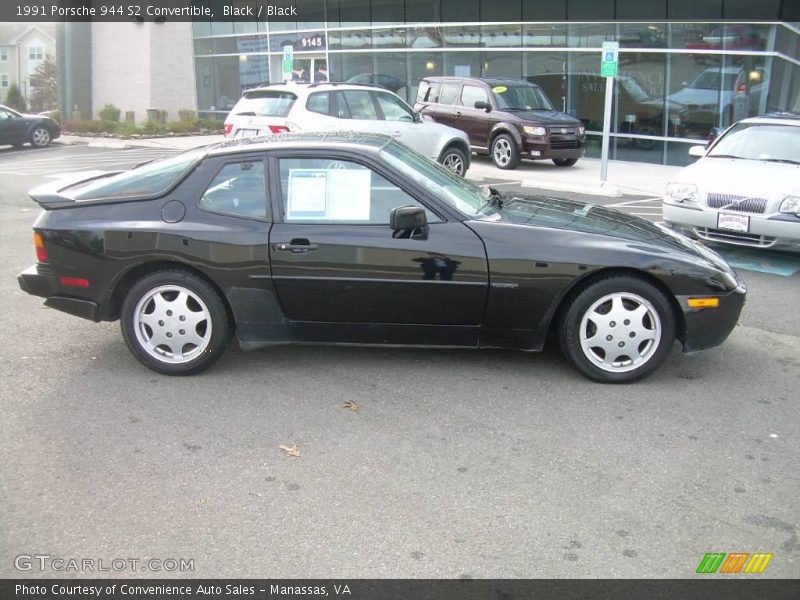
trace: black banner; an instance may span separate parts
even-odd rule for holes
[[[50,580],[46,579],[0,580],[0,599],[5,600],[199,600],[210,599],[249,600],[296,600],[300,598],[339,598],[346,600],[587,600],[684,600],[793,600],[800,597],[800,580],[771,580],[740,577],[704,579],[700,576],[690,580],[357,580],[272,580],[266,579],[214,580],[164,579],[163,580],[81,579]]]

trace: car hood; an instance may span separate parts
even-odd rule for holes
[[[532,110],[530,111],[503,111],[518,118],[523,121],[529,122],[533,122],[544,125],[578,125],[582,122],[578,119],[565,113],[557,111]]]
[[[683,106],[692,105],[717,105],[720,92],[716,90],[686,87],[667,97],[667,101],[675,105]],[[724,100],[733,93],[732,91],[724,90],[721,93]]]
[[[696,184],[701,192],[727,193],[740,196],[781,199],[787,194],[800,192],[800,165],[753,160],[706,157],[700,159],[695,163],[682,169],[673,177],[672,181]]]
[[[732,273],[730,266],[718,255],[683,235],[639,217],[599,205],[564,199],[517,193],[500,193],[503,204],[498,213],[498,221],[535,227],[547,227],[605,236],[646,246],[654,253],[681,254],[693,262],[699,262],[718,270]]]

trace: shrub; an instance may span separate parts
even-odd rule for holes
[[[112,104],[106,104],[99,112],[100,120],[107,122],[118,122],[120,118],[121,110]]]
[[[158,121],[151,121],[146,122],[141,129],[141,133],[148,135],[154,135],[158,134],[167,133],[168,129],[165,123]]]
[[[109,122],[105,122],[97,120],[92,120],[88,121],[84,120],[74,120],[70,121],[65,121],[62,127],[64,131],[68,131],[76,133],[109,133],[114,131],[114,124]]]
[[[129,121],[124,121],[116,124],[114,128],[114,134],[121,136],[129,136],[141,133],[140,129],[136,127],[134,123]]]
[[[197,114],[195,110],[189,109],[180,109],[178,112],[180,122],[193,122],[197,120]]]
[[[135,123],[135,111],[126,111],[125,114],[125,120],[126,122]]]
[[[27,109],[25,100],[18,85],[12,83],[8,88],[5,101],[4,103],[11,108],[24,113]]]

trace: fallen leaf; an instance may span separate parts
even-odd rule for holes
[[[291,447],[284,445],[280,445],[279,448],[285,451],[286,455],[294,457],[300,457],[300,452],[296,445],[292,445]]]
[[[354,401],[348,400],[342,406],[343,408],[347,408],[355,412],[359,411],[360,410],[360,406],[358,403]]]

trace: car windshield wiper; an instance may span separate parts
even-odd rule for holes
[[[767,162],[774,162],[792,164],[800,164],[800,161],[792,160],[793,159],[773,158],[770,158],[766,159],[761,159]]]
[[[754,160],[748,158],[734,155],[724,154],[712,154],[707,156],[714,158],[726,158],[735,159]]]

